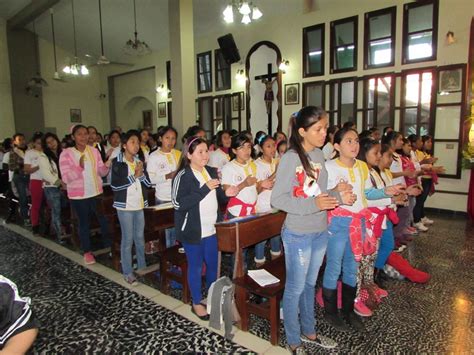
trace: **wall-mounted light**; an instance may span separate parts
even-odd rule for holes
[[[161,93],[166,92],[164,85],[165,84],[160,84],[160,85],[156,87],[156,91],[157,93]]]
[[[242,69],[238,69],[236,73],[235,78],[239,83],[244,83],[247,79],[245,75],[245,71]]]
[[[456,40],[454,36],[454,32],[450,31],[448,31],[446,35],[446,45],[450,45],[456,42]]]
[[[290,64],[288,60],[283,59],[280,64],[279,66],[279,70],[281,70],[284,74],[288,68]]]

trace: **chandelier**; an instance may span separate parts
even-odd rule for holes
[[[71,1],[72,7],[72,16],[73,28],[74,50],[74,59],[70,60],[62,70],[66,74],[70,76],[85,76],[89,75],[89,71],[86,65],[79,62],[77,54],[77,49],[76,32],[75,23],[74,0]]]
[[[136,5],[135,0],[133,0],[134,12],[134,23],[135,27],[134,35],[134,39],[129,39],[126,43],[123,49],[125,54],[139,56],[146,55],[151,53],[151,49],[147,43],[138,39],[137,25],[136,10]]]
[[[245,24],[249,24],[253,20],[257,20],[263,16],[263,13],[251,2],[239,0],[232,0],[231,3],[227,6],[223,12],[224,20],[227,23],[234,23],[234,9],[242,15],[241,23]]]

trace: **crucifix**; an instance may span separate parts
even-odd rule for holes
[[[274,95],[272,87],[274,82],[278,79],[278,71],[272,74],[272,64],[268,62],[267,74],[255,76],[255,80],[261,80],[266,87],[264,95],[264,99],[266,107],[268,118],[268,131],[270,135],[272,131],[272,104],[274,100]]]

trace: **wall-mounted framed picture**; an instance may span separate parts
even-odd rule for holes
[[[285,105],[292,105],[299,104],[299,88],[300,84],[298,83],[294,83],[290,84],[285,84]]]
[[[76,123],[80,123],[82,122],[81,109],[70,109],[70,118],[71,122]]]
[[[439,70],[439,76],[438,80],[439,84],[439,92],[458,92],[462,90],[462,68],[454,68],[456,69]]]
[[[166,113],[167,103],[165,102],[162,102],[158,103],[158,117],[161,118],[166,117]]]
[[[232,111],[239,111],[239,108],[241,111],[245,109],[244,92],[240,92],[232,94]],[[239,105],[239,96],[240,98],[240,108]]]

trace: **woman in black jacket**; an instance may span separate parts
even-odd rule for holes
[[[229,196],[235,196],[238,192],[237,187],[231,187],[224,192],[218,179],[217,170],[208,166],[209,156],[207,141],[202,138],[198,137],[190,137],[186,141],[178,172],[173,180],[172,187],[172,202],[175,209],[175,218],[176,238],[183,244],[188,262],[188,282],[191,290],[192,302],[191,311],[204,321],[209,318],[205,306],[201,304],[201,271],[203,262],[206,262],[206,287],[217,279],[218,254],[215,224],[218,220],[219,210],[218,201],[224,204]]]

